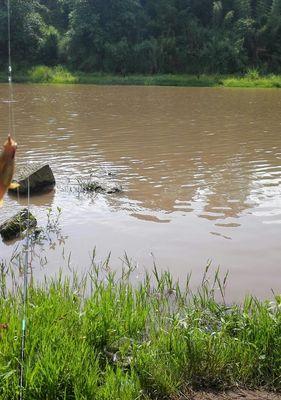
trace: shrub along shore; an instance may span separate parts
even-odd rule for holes
[[[119,278],[107,270],[94,267],[81,282],[74,274],[71,279],[59,277],[50,281],[30,286],[27,305],[27,323],[26,354],[24,363],[25,381],[24,398],[29,400],[62,399],[132,400],[141,399],[187,399],[191,390],[224,390],[236,388],[259,389],[281,392],[281,297],[276,295],[271,301],[260,301],[253,297],[246,297],[242,305],[227,305],[224,300],[224,285],[216,276],[213,284],[204,276],[201,286],[195,294],[191,290],[188,278],[185,287],[174,282],[168,273],[159,274],[155,269],[152,277],[146,276],[138,286],[131,284],[130,267]],[[0,399],[17,400],[19,392],[19,371],[21,348],[22,295],[17,283],[8,291],[2,275],[0,290]]]
[[[122,76],[103,73],[93,73],[73,72],[62,66],[51,67],[41,66],[37,66],[24,70],[15,68],[14,77],[14,81],[20,83],[35,83],[58,84],[86,84],[109,85],[142,85],[147,86],[151,85],[162,86],[201,87],[218,87],[263,88],[281,88],[281,75],[260,75],[257,70],[249,70],[243,75],[236,76],[224,75],[207,75],[203,74],[199,75],[176,74],[139,75],[135,74]],[[7,75],[3,70],[0,74],[0,82],[7,82]]]

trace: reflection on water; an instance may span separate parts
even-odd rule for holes
[[[277,90],[257,90],[145,87],[121,87],[17,85],[15,89],[16,138],[19,143],[17,165],[32,161],[50,162],[56,177],[57,187],[55,192],[31,198],[32,210],[43,224],[47,207],[60,206],[63,210],[63,228],[69,237],[69,249],[78,268],[88,263],[89,253],[96,245],[101,259],[111,250],[116,262],[125,250],[135,259],[140,268],[151,265],[151,252],[162,268],[170,268],[179,278],[191,270],[198,279],[207,260],[212,259],[214,264],[230,270],[230,293],[234,299],[249,290],[263,296],[268,294],[271,287],[278,291],[281,281],[280,267],[281,179],[281,92]],[[105,175],[110,172],[111,178],[123,184],[125,192],[119,195],[89,197],[69,190],[79,177],[101,172]],[[7,86],[0,85],[0,116],[2,142],[7,130]],[[0,214],[1,221],[25,204],[26,200],[7,196]],[[49,254],[53,272],[61,265],[58,254]],[[10,251],[7,246],[0,244],[1,255],[8,258]]]

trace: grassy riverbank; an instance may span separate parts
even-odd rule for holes
[[[44,66],[38,66],[30,69],[22,70],[15,69],[14,78],[14,82],[27,83],[41,83],[64,84],[72,84],[76,83],[85,84],[110,85],[143,85],[148,86],[152,85],[161,86],[201,87],[229,87],[262,88],[281,88],[281,75],[269,75],[265,76],[261,75],[255,70],[250,70],[243,75],[239,76],[207,75],[203,74],[198,76],[194,75],[180,74],[175,75],[171,74],[143,75],[128,75],[124,76],[99,73],[92,73],[72,72],[63,67],[59,66],[51,68]],[[7,82],[7,77],[3,71],[0,75],[0,82]]]
[[[215,285],[209,283],[205,276],[198,292],[192,294],[187,280],[186,290],[181,290],[166,272],[160,276],[155,270],[152,281],[148,276],[137,288],[130,284],[130,270],[118,279],[111,272],[101,277],[99,268],[92,268],[90,283],[80,282],[75,277],[71,280],[59,278],[40,286],[30,286],[27,309],[28,314],[25,371],[25,400],[58,399],[100,399],[104,400],[169,399],[179,399],[190,390],[213,389],[218,390],[237,387],[250,388],[262,388],[275,391],[281,391],[281,297],[276,296],[273,301],[263,302],[251,297],[246,298],[242,306],[227,306],[224,302],[222,283],[216,278]],[[16,284],[12,293],[6,293],[5,280],[2,275],[0,306],[0,398],[4,400],[18,399],[19,369],[22,302],[21,294]],[[85,291],[88,286],[90,295],[85,297]],[[220,293],[221,302],[214,299]]]

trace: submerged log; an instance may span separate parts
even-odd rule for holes
[[[18,172],[15,175],[13,181],[20,185],[18,189],[8,189],[11,192],[17,193],[18,190],[20,194],[28,194],[28,181],[29,179],[30,193],[37,193],[51,189],[55,186],[55,179],[52,170],[48,164],[32,163],[20,168]]]
[[[12,240],[20,236],[28,228],[35,228],[37,224],[37,219],[29,212],[28,214],[28,209],[24,208],[12,217],[0,225],[0,232],[1,236],[4,241]]]

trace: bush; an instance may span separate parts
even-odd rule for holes
[[[62,66],[57,66],[53,68],[46,66],[42,65],[31,68],[28,72],[28,76],[30,81],[34,83],[75,83],[76,79],[74,75],[70,73],[67,69]]]

